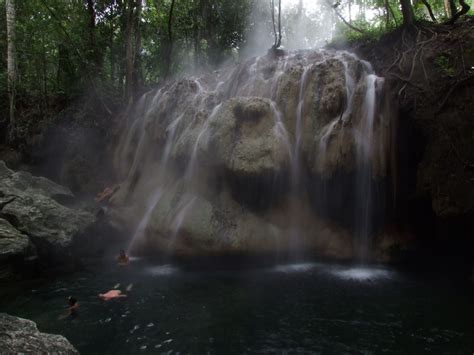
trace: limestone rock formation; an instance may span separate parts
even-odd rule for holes
[[[189,193],[181,181],[171,189],[167,189],[153,209],[145,229],[132,247],[132,251],[138,254],[153,254],[164,252],[182,256],[234,254],[241,255],[252,255],[278,253],[284,254],[293,247],[302,247],[317,250],[317,254],[341,258],[349,258],[352,252],[352,248],[349,234],[339,227],[324,222],[308,213],[307,206],[298,206],[301,214],[296,222],[305,233],[299,241],[292,240],[291,227],[284,218],[290,214],[285,203],[262,216],[240,206],[225,190],[218,195],[207,198]],[[301,245],[294,245],[296,241]]]
[[[271,173],[275,174],[280,172],[285,166],[289,166],[289,144],[286,137],[278,132],[278,114],[272,106],[271,101],[267,99],[252,97],[230,99],[222,104],[211,118],[209,125],[209,150],[216,158],[218,164],[222,164],[227,170],[239,176],[256,176]]]
[[[132,249],[137,252],[158,252],[182,255],[201,255],[225,253],[268,253],[293,249],[304,249],[316,254],[347,258],[354,254],[350,231],[337,221],[324,219],[314,206],[320,205],[321,194],[309,192],[321,190],[329,182],[343,191],[359,189],[346,198],[342,193],[331,197],[333,206],[340,205],[354,212],[352,217],[363,221],[354,225],[365,225],[371,223],[368,217],[372,214],[372,186],[375,180],[384,180],[388,169],[387,158],[391,147],[390,134],[392,116],[386,109],[386,96],[383,79],[376,76],[368,63],[349,53],[320,50],[289,53],[277,57],[269,55],[248,60],[230,69],[174,81],[159,89],[145,94],[127,115],[114,159],[116,171],[123,180],[121,189],[114,198],[115,211],[110,212],[117,224],[127,224],[133,235]],[[353,201],[355,195],[371,202],[363,204]],[[341,176],[351,180],[349,184]]]
[[[0,350],[2,354],[22,354],[26,353],[37,354],[79,354],[79,352],[71,345],[67,339],[60,335],[41,333],[34,322],[29,320],[8,315],[4,313],[0,313]]]
[[[86,231],[95,223],[95,218],[90,212],[69,208],[57,202],[62,200],[74,198],[70,190],[42,177],[35,177],[25,172],[15,172],[7,168],[0,160],[0,246],[2,244],[0,262],[4,268],[9,268],[14,265],[21,265],[21,260],[33,257],[37,257],[48,263],[60,260],[64,261],[71,257],[72,248],[79,238],[85,238]]]
[[[6,279],[12,277],[15,271],[15,266],[19,263],[28,255],[35,254],[34,247],[27,236],[23,234],[12,226],[8,221],[0,218],[0,279]]]

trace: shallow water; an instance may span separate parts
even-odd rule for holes
[[[172,265],[154,265],[142,260],[134,260],[126,267],[119,267],[111,260],[86,271],[46,282],[36,288],[28,287],[20,293],[16,290],[3,288],[0,292],[1,311],[34,320],[41,331],[62,334],[83,354],[174,353],[204,353],[221,354],[302,352],[343,353],[472,353],[474,349],[474,302],[472,284],[454,281],[446,277],[429,277],[404,273],[386,268],[352,268],[348,266],[313,263],[277,265],[273,267],[235,271],[188,271]],[[64,312],[68,295],[74,295],[80,302],[80,316],[73,320],[57,320]],[[129,297],[106,302],[98,299],[97,294],[113,288],[115,285]]]

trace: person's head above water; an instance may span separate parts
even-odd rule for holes
[[[70,306],[74,306],[77,302],[77,299],[71,296],[68,299],[68,303]]]
[[[120,251],[120,255],[121,257],[125,257],[126,255],[125,250],[121,249]]]

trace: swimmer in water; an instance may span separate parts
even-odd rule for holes
[[[123,249],[121,250],[120,251],[118,258],[117,256],[117,261],[120,266],[127,265],[129,261],[129,257],[128,257]]]
[[[77,301],[77,299],[71,296],[68,299],[68,305],[69,317],[74,318],[78,315],[79,304]]]
[[[79,304],[77,301],[77,299],[71,296],[68,299],[68,314],[63,316],[59,317],[59,319],[63,319],[67,318],[72,319],[76,318],[78,316]]]
[[[122,298],[127,297],[127,295],[122,293],[120,290],[110,290],[105,293],[102,294],[102,293],[98,295],[100,299],[105,300],[103,301],[108,301],[115,298]]]

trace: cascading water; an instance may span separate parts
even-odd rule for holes
[[[115,162],[124,179],[123,186],[116,197],[117,205],[128,206],[128,220],[135,221],[136,228],[131,246],[133,252],[158,252],[189,255],[281,253],[302,250],[326,256],[357,257],[361,260],[368,260],[373,229],[371,225],[373,181],[384,178],[389,145],[384,140],[390,127],[389,116],[381,114],[384,104],[383,80],[374,75],[369,65],[348,52],[321,51],[292,52],[281,56],[269,55],[250,60],[233,68],[194,78],[178,80],[144,96],[130,115],[130,129],[125,129],[117,150]],[[355,201],[351,202],[355,222],[352,230],[337,221],[321,217],[313,202],[323,197],[311,193],[313,184],[334,183],[343,172],[349,180],[340,183],[352,187]],[[348,198],[339,196],[341,201],[331,201],[347,209]]]
[[[372,186],[371,182],[372,178],[372,169],[370,161],[371,151],[373,148],[373,136],[375,108],[376,82],[377,78],[374,74],[370,74],[365,77],[367,87],[363,103],[363,111],[364,119],[359,131],[355,131],[357,146],[357,159],[356,188],[356,226],[357,256],[360,262],[366,262],[369,256],[371,228]]]

